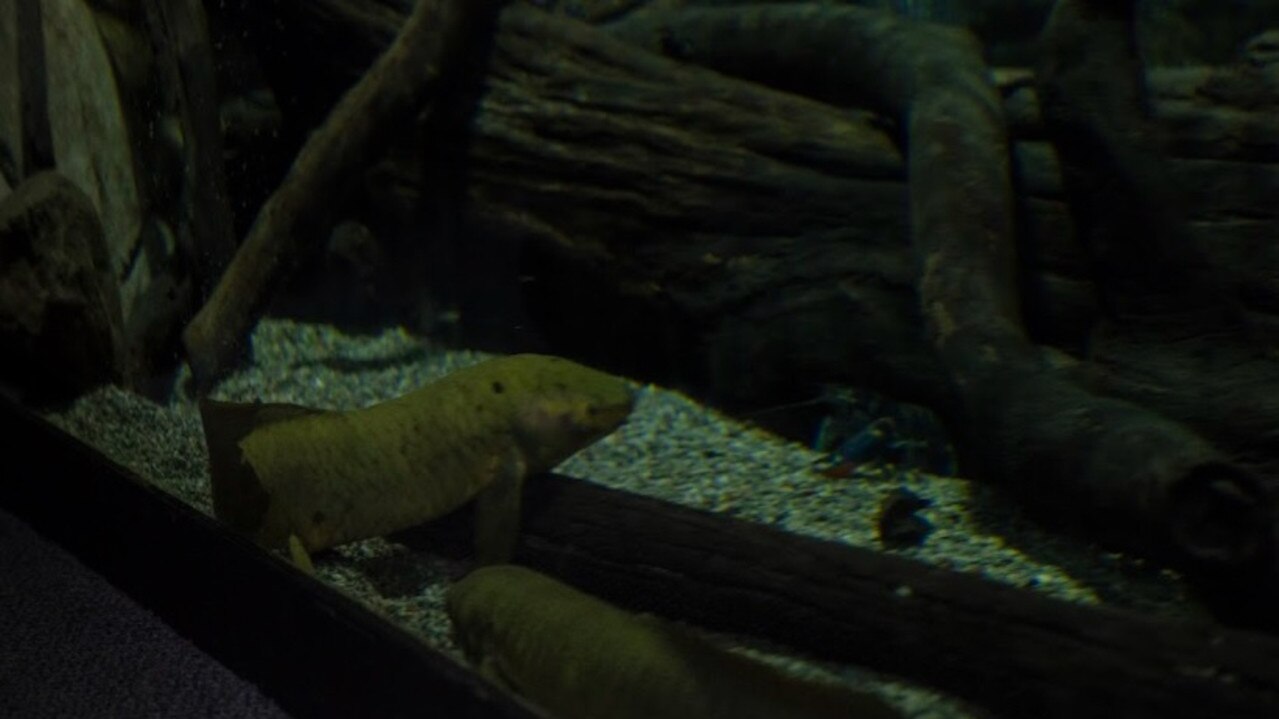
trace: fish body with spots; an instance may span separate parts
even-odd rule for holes
[[[546,471],[623,424],[634,404],[634,387],[626,380],[559,357],[523,354],[492,359],[454,372],[404,396],[358,410],[331,411],[279,404],[241,404],[204,400],[200,405],[209,452],[215,516],[267,548],[293,548],[294,556],[404,529],[437,518],[475,499],[477,554],[482,562],[502,561],[511,553],[518,529],[520,488],[526,475]]]

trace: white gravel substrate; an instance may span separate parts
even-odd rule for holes
[[[1078,602],[1105,602],[1167,613],[1195,612],[1175,574],[1040,531],[1009,504],[963,480],[883,469],[835,480],[817,473],[822,455],[717,413],[680,394],[649,385],[643,388],[631,418],[620,430],[566,461],[558,471],[613,487],[775,525],[799,533],[877,549],[875,522],[882,498],[902,486],[933,503],[918,513],[935,526],[922,547],[894,551],[914,558]],[[275,401],[338,409],[363,406],[406,393],[447,372],[486,358],[482,353],[438,350],[398,329],[371,336],[346,335],[330,327],[264,319],[253,336],[252,366],[221,383],[213,393],[218,399]],[[48,418],[205,513],[211,513],[206,453],[198,413],[189,399],[178,395],[165,407],[115,388],[103,388]],[[318,575],[437,646],[458,656],[442,609],[444,589],[467,567],[381,539],[349,544],[317,561]],[[955,717],[972,715],[957,702],[895,682],[872,683],[913,717]],[[860,685],[868,674],[846,668],[787,663],[801,670],[823,671]]]

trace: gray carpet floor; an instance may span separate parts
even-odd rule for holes
[[[268,697],[173,631],[168,625],[12,515],[0,509],[0,719],[172,718],[287,719],[287,715]]]

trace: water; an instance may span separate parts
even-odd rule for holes
[[[1063,712],[1090,716],[1120,684],[1140,713],[1200,710],[1247,717],[1256,698],[1238,686],[1279,687],[1279,677],[1228,647],[1264,638],[1274,599],[1272,490],[1279,373],[1271,348],[1279,325],[1275,144],[1275,3],[1139,2],[1132,14],[1042,38],[1053,3],[1004,0],[833,2],[517,2],[460,30],[439,19],[421,24],[406,64],[379,59],[415,4],[407,1],[177,3],[185,12],[50,0],[0,6],[0,374],[27,405],[182,503],[299,566],[453,661],[470,662],[448,609],[449,589],[475,567],[472,534],[525,541],[513,559],[632,613],[654,613],[784,672],[875,693],[905,717],[1020,715],[1070,694]],[[634,403],[625,423],[600,438],[595,430],[611,410],[585,374],[526,387],[523,374],[491,378],[431,398],[431,384],[500,355],[560,356],[608,374]],[[1166,645],[1189,665],[1216,662],[1184,696],[1139,682]],[[201,421],[201,398],[243,405],[228,444]],[[521,666],[576,702],[553,668],[576,661],[540,637],[544,658]],[[1214,630],[1227,649],[1210,649],[1189,623],[1225,622],[1259,632],[1246,640]],[[550,445],[580,450],[553,462],[567,484],[525,476]],[[481,519],[434,512],[446,479]],[[1090,644],[1089,627],[1105,627],[1123,650]],[[435,31],[460,33],[440,56]],[[338,525],[356,541],[322,541]],[[970,29],[966,45],[939,25]]]

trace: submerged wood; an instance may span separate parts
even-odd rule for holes
[[[13,42],[8,60],[14,63],[9,80],[17,94],[5,98],[14,102],[13,109],[18,116],[17,137],[5,138],[18,141],[6,148],[13,157],[7,159],[15,164],[8,173],[10,183],[16,186],[21,179],[54,167],[55,163],[49,111],[45,44],[41,3],[37,0],[18,0],[5,10],[7,16],[0,21],[10,25],[7,35]]]
[[[200,0],[146,1],[132,9],[118,7],[97,13],[98,28],[109,48],[121,94],[128,100],[131,144],[145,202],[146,222],[139,244],[149,276],[142,292],[134,300],[128,314],[127,340],[132,356],[135,391],[157,397],[167,394],[173,357],[181,350],[180,333],[187,320],[213,288],[234,251],[232,219],[223,167],[224,157],[214,60],[204,8]]]
[[[857,664],[934,686],[1007,716],[1066,717],[1095,716],[1270,717],[1279,698],[1279,639],[1211,625],[1066,602],[893,555],[795,535],[770,527],[556,475],[544,475],[527,484],[523,529],[515,560],[632,611],[649,612],[723,632],[760,637],[817,659]],[[462,556],[470,551],[470,522],[462,512],[399,537],[414,545]]]
[[[835,100],[864,102],[901,120],[908,136],[910,218],[919,274],[899,264],[897,280],[914,284],[929,330],[936,380],[947,377],[959,391],[940,404],[959,428],[971,473],[1001,482],[1099,538],[1179,563],[1246,565],[1249,576],[1268,563],[1271,525],[1264,483],[1188,427],[1144,406],[1099,394],[1068,367],[1056,363],[1031,341],[1023,323],[1003,112],[971,40],[956,31],[909,24],[855,8],[760,6],[750,9],[691,11],[628,24],[625,34],[701,62],[744,72],[806,77],[805,89]],[[610,273],[605,285],[650,305],[674,304],[695,322],[679,340],[741,367],[711,369],[713,383],[758,384],[762,351],[748,343],[716,343],[737,332],[760,341],[761,322],[733,323],[783,299],[791,304],[775,310],[777,356],[803,356],[816,343],[827,352],[820,370],[790,366],[796,375],[857,376],[881,387],[880,374],[836,367],[894,360],[895,337],[921,338],[908,309],[878,326],[849,321],[874,315],[857,291],[876,268],[873,255],[851,251],[854,229],[875,211],[846,212],[853,202],[871,202],[875,192],[856,142],[819,159],[824,170],[861,161],[857,179],[816,174],[809,164],[778,162],[772,147],[794,150],[805,131],[795,122],[771,138],[739,133],[750,122],[710,111],[711,103],[745,105],[697,74],[633,55],[586,30],[538,13],[510,11],[504,14],[488,92],[476,121],[470,180],[475,209],[510,219],[548,256],[541,270],[556,277]],[[697,100],[670,99],[672,107],[647,99],[652,75],[677,76]],[[829,186],[844,183],[844,213],[800,216],[792,204],[841,199]],[[568,218],[548,212],[570,174],[580,179],[573,193],[581,203]],[[585,158],[566,142],[537,146],[534,137],[602,142],[597,157]],[[558,37],[563,56],[551,61],[529,51],[537,35]],[[841,74],[821,75],[820,67],[879,67],[844,88]],[[882,186],[880,210],[900,215],[900,186]],[[824,287],[843,296],[818,310],[794,302],[811,298]],[[610,94],[606,77],[631,70],[634,83]],[[698,307],[720,289],[737,290],[732,303]],[[653,126],[654,116],[671,117],[698,109],[697,120]],[[531,84],[542,103],[514,100]],[[576,303],[610,288],[594,286],[572,300]],[[806,66],[810,54],[838,62]],[[785,206],[765,198],[782,187]],[[848,347],[849,334],[861,337],[868,346]],[[790,237],[784,224],[807,219]],[[894,246],[894,260],[911,261]],[[679,222],[683,231],[660,231]]]
[[[313,252],[333,220],[330,213],[351,170],[371,161],[379,149],[385,147],[396,128],[404,129],[456,67],[459,56],[468,51],[476,27],[492,9],[493,3],[444,0],[423,0],[417,4],[395,40],[378,61],[338,103],[322,127],[307,140],[284,181],[262,207],[245,240],[206,304],[186,327],[183,337],[192,371],[199,384],[206,385],[226,372],[243,349],[242,343],[273,288],[286,276],[288,267]]]
[[[1146,91],[1135,36],[1135,1],[1058,0],[1045,28],[1036,82],[1046,127],[1062,160],[1064,185],[1105,309],[1093,333],[1082,376],[1090,385],[1195,428],[1218,447],[1217,463],[1227,460],[1250,473],[1194,470],[1179,484],[1164,491],[1169,524],[1179,543],[1199,548],[1195,559],[1205,566],[1224,561],[1253,566],[1272,590],[1275,583],[1275,512],[1279,489],[1279,457],[1275,453],[1273,419],[1279,415],[1279,365],[1265,340],[1253,329],[1221,271],[1196,242],[1185,208],[1185,193],[1168,170],[1158,127],[1147,115]],[[1241,597],[1256,595],[1255,579],[1247,572],[1230,577]],[[1194,387],[1168,399],[1166,389],[1190,380]],[[1157,451],[1146,463],[1165,462],[1173,452]]]
[[[597,215],[578,215],[589,199],[620,205],[617,195],[637,178],[650,177],[654,203],[698,213],[696,227],[672,228],[643,215],[618,228],[629,238],[692,233],[722,227],[725,238],[741,237],[753,221],[768,220],[778,242],[802,235],[805,248],[839,243],[865,255],[877,243],[886,249],[870,254],[881,286],[860,289],[889,298],[912,292],[909,260],[886,268],[880,258],[906,250],[902,160],[882,122],[868,113],[851,112],[682,65],[641,60],[646,54],[613,46],[601,62],[587,63],[594,50],[579,48],[584,32],[559,22],[541,26],[532,35],[499,28],[498,42],[514,51],[541,41],[538,57],[499,59],[489,77],[494,93],[483,100],[474,140],[504,144],[502,154],[489,161],[559,179],[559,184],[529,198],[534,217],[553,216],[567,238],[585,233]],[[1279,157],[1279,119],[1264,109],[1279,102],[1279,77],[1239,67],[1191,67],[1148,71],[1152,104],[1173,156],[1169,170],[1192,194],[1187,200],[1201,243],[1251,309],[1279,325],[1279,259],[1257,254],[1257,243],[1279,225],[1271,201],[1279,176],[1265,161]],[[1096,310],[1094,289],[1065,204],[1058,165],[1040,118],[1029,70],[1007,69],[996,73],[1011,131],[1020,226],[1019,247],[1027,271],[1024,294],[1026,318],[1037,338],[1073,351],[1081,347]],[[287,48],[287,37],[255,26],[266,46],[258,49],[284,85],[275,89],[286,97],[304,96],[309,104],[336,101],[349,78],[373,60],[394,35],[395,13],[379,0],[328,0],[324,3],[282,2],[279,10],[309,42],[332,47],[343,68],[318,75],[295,54],[272,53]],[[657,177],[664,157],[677,152],[696,162],[702,200],[685,208],[678,201],[692,183]],[[719,167],[723,144],[740,146],[736,156],[769,160],[756,192],[740,199],[749,178],[734,177],[744,162]],[[716,311],[747,295],[764,294],[759,279],[719,301],[723,283],[712,278],[693,309]],[[471,177],[470,189],[495,204],[506,194],[518,199],[523,184],[509,187],[495,170]],[[559,155],[548,157],[536,131],[539,120],[555,133]],[[622,152],[629,153],[631,175],[610,176]],[[661,142],[646,135],[679,127],[682,133]],[[598,187],[601,176],[619,186],[611,196]],[[924,365],[908,361],[904,374],[917,375]],[[569,114],[571,102],[599,111]],[[719,274],[745,276],[747,267],[735,266]],[[898,315],[898,304],[889,299],[885,314]],[[721,102],[702,102],[705,95],[727,97]],[[856,179],[878,180],[884,184],[842,182]],[[574,167],[590,171],[586,178],[573,175]],[[882,186],[883,194],[862,195]],[[782,184],[809,177],[802,185]]]
[[[223,148],[213,54],[204,10],[199,0],[145,0],[144,11],[152,42],[157,54],[156,71],[159,81],[156,85],[162,97],[164,114],[181,128],[180,146],[183,188],[176,199],[174,211],[178,244],[196,266],[195,277],[200,296],[208,296],[234,251],[233,229],[223,166]],[[188,303],[181,308],[183,315],[192,311]]]

